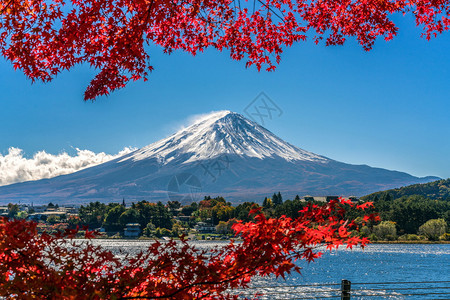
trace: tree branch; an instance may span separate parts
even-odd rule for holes
[[[9,6],[13,1],[14,0],[9,0],[9,1],[6,5],[0,12],[0,14],[4,14],[3,13]]]
[[[276,16],[285,23],[285,22],[284,18],[280,17],[270,6],[262,2],[261,0],[256,0],[264,6]]]

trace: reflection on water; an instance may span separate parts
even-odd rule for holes
[[[356,248],[352,250],[343,248],[332,252],[324,252],[323,257],[312,263],[301,261],[297,262],[302,268],[302,274],[295,273],[288,276],[286,280],[273,278],[255,278],[250,289],[238,292],[247,297],[260,293],[259,299],[323,299],[332,298],[339,299],[340,282],[343,278],[352,281],[352,299],[450,299],[450,244],[374,244],[364,249]],[[134,254],[146,249],[153,241],[129,240],[94,240],[93,243],[105,247],[120,257],[126,253]],[[226,241],[195,241],[195,245],[202,250],[226,244]],[[449,281],[446,283],[431,283],[435,281]],[[399,284],[403,282],[414,282],[416,283]],[[391,283],[389,284],[376,284],[372,283]]]

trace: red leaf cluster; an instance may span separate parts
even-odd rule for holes
[[[353,204],[343,201],[331,201],[323,206],[310,205],[301,211],[301,216],[296,219],[282,217],[278,219],[268,219],[258,210],[252,211],[256,216],[254,222],[245,223],[239,222],[232,226],[243,242],[231,242],[223,247],[210,250],[198,250],[194,244],[185,240],[164,242],[154,241],[146,251],[134,256],[127,255],[124,259],[117,258],[109,251],[85,241],[69,240],[77,231],[67,230],[56,235],[38,234],[35,223],[22,220],[14,220],[0,219],[0,296],[4,296],[8,299],[118,299],[157,298],[176,299],[238,299],[234,289],[247,287],[252,277],[273,275],[283,277],[293,271],[301,272],[295,262],[298,258],[312,261],[321,255],[315,248],[325,245],[329,249],[334,249],[345,243],[350,248],[356,245],[364,246],[368,243],[367,239],[358,237],[351,232],[357,228],[354,223],[344,218],[345,208]],[[92,232],[87,232],[87,238],[92,236]]]
[[[0,53],[33,80],[49,81],[61,71],[70,69],[79,63],[87,63],[100,71],[91,82],[85,93],[85,100],[92,99],[123,87],[131,80],[146,79],[152,68],[146,47],[161,46],[167,54],[179,49],[195,55],[209,47],[228,51],[233,59],[246,59],[246,66],[255,65],[260,70],[263,66],[269,71],[275,70],[275,64],[280,62],[283,49],[310,36],[316,43],[325,38],[327,45],[341,45],[350,37],[355,37],[365,50],[370,50],[378,36],[390,41],[397,33],[398,29],[391,19],[394,13],[414,14],[417,26],[423,26],[423,34],[427,39],[449,29],[449,0],[379,0],[375,1],[359,0],[256,0],[252,1],[228,0],[72,0],[0,0]]]

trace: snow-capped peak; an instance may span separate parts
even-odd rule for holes
[[[328,159],[322,156],[303,150],[288,143],[279,138],[258,124],[237,113],[225,110],[201,116],[195,123],[166,138],[152,144],[136,151],[131,155],[121,161],[131,159],[135,161],[151,158],[155,158],[164,163],[168,163],[179,158],[184,157],[182,163],[187,163],[200,160],[209,159],[226,154],[232,154],[263,159],[267,157],[275,158],[280,157],[289,161],[297,160],[310,161],[327,161]]]

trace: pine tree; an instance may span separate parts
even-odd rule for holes
[[[280,192],[279,191],[277,196],[279,204],[282,204],[283,202],[282,196]]]
[[[389,194],[391,193],[385,192],[381,195],[380,200],[380,201],[384,201],[388,202],[392,201],[392,196]]]
[[[274,206],[278,205],[278,197],[276,193],[274,193],[272,197],[272,201]]]
[[[276,206],[281,205],[283,203],[281,194],[279,191],[278,194],[274,193],[272,199],[273,205]]]
[[[263,202],[263,207],[264,209],[268,209],[272,208],[273,204],[272,200],[269,198],[265,197],[265,198]]]
[[[387,193],[385,200],[385,201],[390,202],[393,200],[391,194],[389,193]]]

